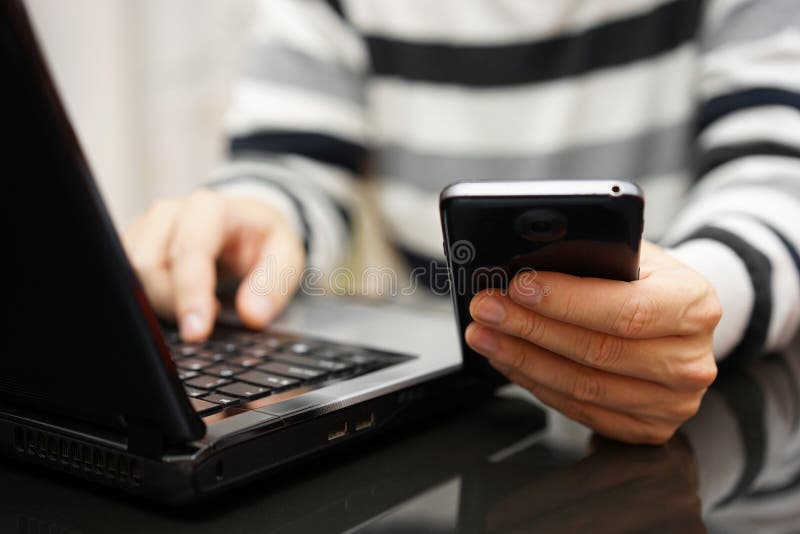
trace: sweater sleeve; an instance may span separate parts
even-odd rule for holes
[[[319,0],[259,0],[256,5],[243,74],[234,87],[226,122],[231,158],[215,172],[211,186],[228,194],[260,198],[286,213],[305,239],[309,265],[324,270],[337,266],[346,258],[352,244],[352,224],[357,212],[358,191],[367,156],[365,126],[365,77],[367,54],[361,39],[346,22],[338,3]]]
[[[785,347],[800,324],[800,3],[790,0],[715,0],[707,4],[700,41],[701,52],[697,84],[698,101],[695,144],[695,184],[686,203],[667,233],[666,240],[674,255],[705,275],[717,289],[724,313],[715,335],[715,348],[718,358],[736,362]]]

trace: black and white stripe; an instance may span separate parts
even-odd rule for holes
[[[235,88],[228,122],[234,164],[222,174],[234,176],[241,161],[260,169],[299,201],[308,220],[310,255],[315,266],[330,268],[343,261],[367,198],[362,195],[366,179],[376,182],[376,203],[391,242],[410,259],[435,260],[442,255],[436,196],[444,185],[460,179],[625,178],[641,182],[648,198],[646,235],[664,237],[676,255],[705,274],[717,288],[725,311],[715,339],[717,353],[751,355],[783,345],[800,322],[800,277],[798,270],[800,190],[800,6],[793,0],[616,0],[605,2],[502,0],[260,0],[243,78]],[[741,348],[746,331],[751,346]],[[688,203],[683,194],[694,183]]]
[[[514,43],[485,45],[460,43],[422,42],[371,34],[365,35],[373,74],[378,77],[481,88],[506,87],[577,77],[600,69],[625,65],[675,49],[693,36],[698,27],[700,8],[700,0],[675,0],[658,6],[644,13],[617,19],[571,34]]]

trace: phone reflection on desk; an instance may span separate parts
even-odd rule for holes
[[[800,531],[800,349],[797,342],[788,352],[768,356],[739,371],[724,371],[707,395],[698,414],[665,447],[634,447],[593,437],[588,456],[543,473],[540,460],[553,436],[541,431],[513,453],[463,472],[461,476],[422,494],[353,531],[362,532],[620,532],[704,532],[708,530],[736,533]]]

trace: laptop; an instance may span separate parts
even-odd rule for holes
[[[51,80],[21,0],[0,2],[0,40],[2,51],[2,126],[3,220],[5,281],[6,343],[0,374],[0,454],[136,494],[172,503],[184,503],[215,494],[429,412],[448,402],[472,397],[486,386],[461,370],[461,352],[452,310],[444,301],[407,307],[322,297],[297,299],[278,322],[260,333],[221,324],[206,343],[187,344],[157,320],[126,257]],[[102,83],[102,72],[86,83]]]

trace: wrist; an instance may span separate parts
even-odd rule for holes
[[[747,268],[735,252],[722,243],[711,239],[702,238],[689,240],[666,250],[666,252],[703,276],[715,289],[723,311],[722,317],[714,332],[714,352],[717,360],[723,358],[735,348],[747,328],[751,312],[754,292]]]

